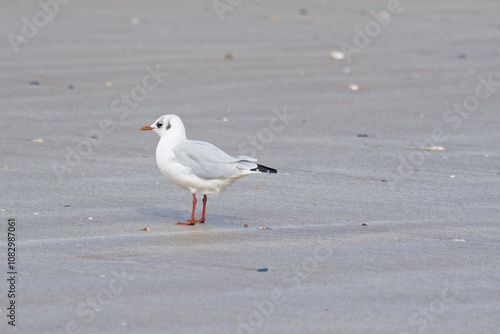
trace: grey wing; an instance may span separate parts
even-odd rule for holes
[[[256,159],[244,156],[233,157],[211,144],[199,141],[189,141],[175,147],[174,152],[177,162],[190,168],[192,173],[203,179],[207,179],[228,178],[237,176],[243,171],[250,171],[251,168],[257,168]]]

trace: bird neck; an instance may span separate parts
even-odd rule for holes
[[[187,140],[185,130],[184,128],[178,128],[174,130],[176,131],[172,131],[168,133],[161,137],[160,142],[163,146],[164,145],[170,146],[177,143],[181,141]]]

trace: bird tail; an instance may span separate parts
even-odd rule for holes
[[[264,173],[274,173],[278,174],[278,173],[277,169],[272,168],[257,164],[257,167],[250,170],[252,171]]]

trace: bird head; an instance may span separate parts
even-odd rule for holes
[[[148,126],[144,126],[139,129],[143,131],[151,130],[157,133],[161,137],[167,136],[172,137],[181,137],[181,136],[185,137],[185,129],[181,119],[177,116],[173,114],[165,115],[158,118],[152,125]]]

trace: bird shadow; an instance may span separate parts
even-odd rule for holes
[[[150,217],[152,219],[161,221],[165,223],[176,223],[180,221],[185,221],[190,218],[191,212],[187,210],[183,210],[171,209],[163,207],[157,206],[141,206],[134,209],[139,214]],[[224,225],[236,222],[241,222],[243,223],[250,219],[243,217],[241,217],[224,215],[210,214],[207,218],[205,226],[210,225]],[[201,210],[197,210],[196,217],[198,220],[201,216]]]

